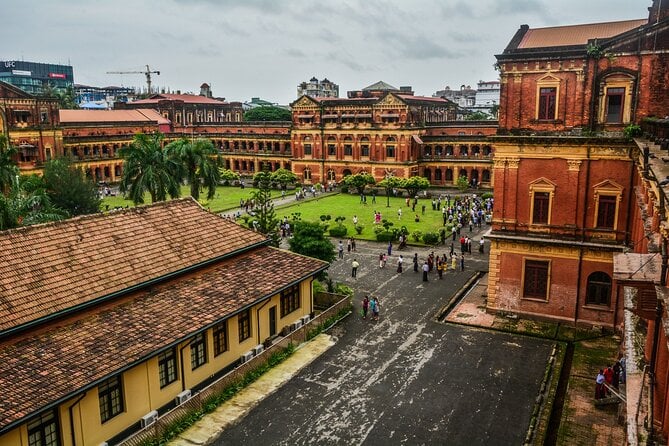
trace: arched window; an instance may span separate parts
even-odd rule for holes
[[[466,169],[460,169],[459,173],[459,177],[463,177],[468,178],[467,172]]]
[[[336,174],[334,170],[333,169],[329,169],[327,172],[327,179],[330,181],[335,181],[336,179]]]
[[[351,170],[347,169],[344,169],[342,173],[343,178],[344,177],[352,175],[352,174]]]
[[[310,181],[311,179],[311,172],[310,168],[305,168],[303,172],[303,178],[305,182]]]
[[[447,146],[446,147],[446,156],[453,156],[454,152],[454,150],[453,146],[449,145]]]
[[[303,143],[304,155],[312,156],[312,140],[311,136],[305,136],[303,140]]]
[[[435,181],[439,181],[439,183],[442,179],[442,170],[440,169],[436,169],[435,172]]]
[[[440,157],[443,155],[443,150],[442,146],[439,145],[435,147],[435,156]]]
[[[334,136],[330,136],[327,140],[327,146],[328,156],[336,156],[336,139]]]
[[[476,145],[472,147],[472,155],[477,156],[479,156],[481,151],[480,146]]]
[[[344,142],[344,156],[348,156],[348,157],[352,156],[352,153],[353,141],[351,137],[345,137]]]
[[[465,145],[461,145],[460,148],[460,156],[468,156],[468,147]]]
[[[482,173],[482,182],[490,182],[490,171],[488,170],[483,170]]]
[[[594,272],[588,276],[586,295],[586,304],[591,305],[601,305],[606,306],[610,305],[611,295],[611,278],[605,272]]]
[[[424,156],[426,157],[430,157],[432,154],[432,148],[429,146],[428,146],[424,148]]]
[[[445,181],[453,181],[453,173],[452,169],[446,169],[445,174]]]
[[[425,168],[427,169],[424,169],[424,173],[423,176],[429,181],[431,181],[431,170],[429,168]]]
[[[396,141],[394,137],[389,137],[386,141],[386,157],[389,158],[394,158],[395,156],[395,150],[396,146],[395,145]]]
[[[492,151],[492,147],[487,145],[483,147],[483,155],[486,156],[490,156]]]

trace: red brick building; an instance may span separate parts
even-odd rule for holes
[[[490,138],[495,147],[494,174],[496,180],[487,310],[528,315],[558,321],[606,327],[624,331],[624,350],[627,366],[626,402],[627,444],[639,444],[639,439],[653,435],[666,442],[669,431],[669,292],[666,284],[669,268],[667,211],[669,168],[665,167],[669,143],[669,86],[669,4],[654,0],[646,18],[620,22],[534,29],[522,25],[503,53],[497,56],[501,76],[500,135]],[[644,137],[631,140],[622,136],[629,124],[641,124]]]

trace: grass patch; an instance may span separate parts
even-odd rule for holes
[[[240,199],[251,199],[252,193],[258,189],[248,186],[243,189],[238,187],[226,186],[217,186],[215,197],[211,200],[206,200],[206,190],[201,193],[199,203],[205,208],[217,213],[226,211],[235,210],[239,208]],[[117,207],[135,207],[134,203],[130,200],[126,199],[121,193],[120,195],[104,197],[101,203],[100,210],[113,209]],[[190,196],[190,187],[182,185],[180,189],[180,196],[185,197]],[[277,190],[272,190],[272,197],[276,198],[281,196],[281,191]],[[147,192],[144,197],[146,205],[152,202],[150,196]]]
[[[275,208],[277,216],[291,218],[291,214],[298,213],[303,221],[320,222],[321,215],[330,215],[329,228],[336,226],[334,219],[338,217],[345,217],[342,223],[347,229],[347,237],[366,240],[376,240],[375,227],[382,226],[374,223],[374,210],[382,213],[382,218],[393,223],[391,229],[399,229],[404,225],[409,233],[409,244],[422,244],[422,241],[416,242],[411,236],[416,230],[424,234],[428,232],[438,232],[444,227],[441,210],[432,210],[431,199],[423,198],[418,201],[415,212],[411,212],[411,207],[407,207],[404,198],[390,197],[390,207],[386,207],[386,196],[378,197],[376,204],[371,203],[371,196],[367,200],[367,204],[360,203],[360,196],[342,193],[326,196],[313,200],[294,202],[290,204]],[[354,228],[353,221],[355,215],[358,219],[358,225],[363,227],[359,235]],[[420,211],[423,203],[426,207],[425,215]],[[449,246],[452,241],[452,237],[447,237],[446,242]],[[402,209],[402,217],[398,219],[398,209]],[[419,214],[420,222],[415,221],[415,214]],[[464,227],[463,234],[468,234],[468,227]]]
[[[458,313],[456,316],[456,317],[461,318],[470,318],[474,316],[468,313]]]
[[[308,332],[306,337],[307,341],[312,339],[324,331],[328,329],[353,311],[353,305],[349,301],[349,304],[341,309],[341,310],[334,315],[328,318],[324,321],[319,324]]]

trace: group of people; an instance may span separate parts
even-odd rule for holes
[[[380,309],[378,297],[375,296],[370,299],[368,295],[365,295],[364,299],[363,299],[361,304],[362,310],[362,318],[366,320],[370,310],[371,310],[372,315],[370,319],[375,321],[379,319],[379,315]]]
[[[618,389],[620,384],[625,382],[625,362],[624,357],[616,361],[614,365],[609,365],[605,368],[600,370],[596,377],[595,398],[597,400],[610,396],[612,392],[608,389]]]

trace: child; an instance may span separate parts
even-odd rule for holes
[[[378,320],[379,316],[379,305],[378,298],[374,296],[371,302],[372,310],[372,319],[374,320]]]

